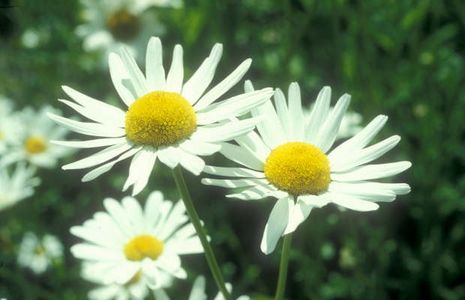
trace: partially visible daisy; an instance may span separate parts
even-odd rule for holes
[[[5,97],[0,95],[0,154],[6,151],[10,145],[14,144],[17,140],[20,133],[24,125],[18,117],[18,113],[13,111],[13,104],[11,100]]]
[[[201,276],[198,276],[195,280],[190,294],[188,300],[207,300],[207,296],[205,291],[206,289],[206,284],[205,277]],[[214,300],[224,300],[224,298],[220,292],[215,296]],[[250,297],[244,295],[239,297],[238,296],[237,300],[250,300]],[[228,283],[226,283],[226,287],[229,292],[231,293],[232,289],[232,285]]]
[[[132,157],[128,178],[124,184],[123,191],[133,185],[133,195],[139,193],[146,185],[156,160],[159,160],[170,168],[175,168],[178,164],[197,176],[203,170],[205,163],[199,156],[210,155],[220,150],[220,143],[241,135],[253,129],[260,118],[245,119],[234,123],[227,122],[230,118],[247,112],[252,108],[269,100],[273,93],[271,88],[245,93],[214,103],[242,78],[250,66],[252,59],[247,59],[222,81],[206,92],[214,76],[216,68],[222,54],[222,44],[216,44],[209,55],[184,85],[183,49],[179,44],[175,46],[170,69],[166,77],[162,62],[162,50],[161,41],[154,37],[148,42],[146,61],[146,76],[140,70],[127,50],[123,47],[120,55],[113,53],[109,56],[110,71],[114,86],[126,106],[121,109],[91,98],[68,87],[63,87],[64,91],[75,101],[59,100],[94,122],[79,122],[51,114],[50,117],[59,123],[79,133],[100,138],[84,141],[58,141],[57,144],[79,148],[106,148],[88,157],[64,166],[63,169],[73,169],[94,168],[83,177],[83,181],[90,181],[111,169],[117,162]]]
[[[104,200],[105,212],[98,212],[81,226],[75,226],[70,229],[72,234],[85,240],[85,242],[74,245],[71,249],[72,254],[77,258],[84,260],[83,277],[106,286],[94,291],[93,295],[115,293],[122,293],[121,286],[125,284],[125,291],[130,294],[143,294],[145,290],[141,285],[146,285],[152,289],[156,289],[169,286],[173,278],[186,278],[186,271],[181,267],[180,255],[202,253],[203,249],[191,223],[187,223],[188,219],[183,202],[179,201],[175,204],[168,200],[164,200],[161,192],[152,192],[148,198],[143,209],[133,197],[125,197],[121,202],[108,198]]]
[[[20,266],[31,269],[36,274],[40,274],[46,271],[53,263],[57,262],[62,258],[63,252],[63,245],[55,236],[47,234],[40,239],[37,235],[31,232],[27,232],[24,236],[19,249],[17,261]]]
[[[15,138],[15,142],[10,148],[8,152],[0,160],[0,165],[7,165],[13,162],[20,161],[26,161],[35,166],[47,168],[51,168],[55,166],[58,159],[70,153],[68,148],[56,145],[50,143],[51,140],[62,139],[68,133],[67,129],[61,126],[57,126],[48,116],[51,112],[57,115],[61,113],[52,107],[46,106],[36,112],[31,108],[27,108],[20,112],[17,116],[21,123],[26,124],[21,130]]]
[[[40,182],[39,178],[34,177],[35,173],[35,169],[32,167],[28,167],[23,163],[19,163],[14,170],[10,176],[7,168],[4,167],[0,168],[0,210],[2,210],[17,203],[17,202],[22,200],[33,195],[34,193],[34,189]]]
[[[376,210],[380,206],[375,202],[389,202],[394,200],[397,195],[410,193],[410,185],[403,183],[382,183],[373,181],[398,174],[411,167],[411,163],[407,161],[378,164],[369,164],[396,146],[401,138],[396,135],[367,147],[388,120],[383,114],[378,116],[357,134],[332,150],[341,122],[350,102],[350,96],[346,94],[339,99],[334,108],[330,110],[330,87],[324,87],[318,96],[307,123],[302,112],[300,89],[297,83],[292,83],[289,88],[288,105],[282,91],[277,89],[274,96],[275,108],[270,101],[251,111],[254,116],[263,115],[265,120],[257,125],[258,133],[252,131],[246,135],[235,139],[240,146],[227,143],[222,144],[221,153],[228,158],[244,166],[246,168],[231,168],[207,166],[203,172],[225,177],[227,179],[202,179],[204,184],[233,188],[242,188],[240,192],[227,196],[247,200],[259,199],[271,196],[278,199],[272,210],[265,228],[260,249],[266,254],[272,253],[280,236],[293,232],[308,216],[313,207],[322,207],[331,202],[353,210],[364,211]],[[251,83],[246,82],[246,90],[253,90]]]
[[[142,272],[138,272],[127,282],[123,284],[111,283],[105,283],[105,278],[102,278],[101,273],[95,273],[92,267],[92,263],[84,263],[82,270],[82,277],[87,280],[92,282],[98,285],[98,287],[91,290],[88,294],[88,298],[91,300],[108,300],[117,299],[121,300],[132,299],[146,299],[150,292],[151,291],[148,286],[142,278]],[[163,288],[160,293],[164,294]]]
[[[87,51],[93,51],[98,50],[102,51],[105,58],[112,51],[118,50],[123,44],[127,45],[132,55],[137,56],[145,47],[146,41],[153,35],[157,35],[162,34],[165,30],[163,26],[158,20],[156,15],[151,11],[146,11],[150,6],[167,7],[179,7],[183,3],[179,0],[81,0],[82,5],[84,6],[83,17],[86,23],[79,26],[75,32],[84,39],[83,47]]]

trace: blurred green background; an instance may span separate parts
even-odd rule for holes
[[[414,167],[393,181],[408,182],[413,191],[392,203],[382,204],[379,210],[367,213],[341,211],[333,206],[313,211],[294,236],[286,296],[290,299],[465,299],[465,120],[465,2],[460,0],[441,1],[387,0],[356,1],[278,0],[213,1],[212,0],[185,1],[183,9],[155,8],[167,31],[163,37],[165,62],[169,62],[173,45],[178,42],[184,46],[186,73],[192,73],[216,42],[224,43],[224,53],[216,77],[216,82],[230,72],[245,58],[252,57],[254,61],[247,75],[258,87],[270,86],[285,89],[292,80],[300,83],[305,104],[309,106],[323,85],[332,85],[334,98],[346,92],[352,95],[351,109],[362,114],[365,124],[379,113],[391,117],[378,139],[397,134],[402,136],[401,144],[379,161],[411,160]],[[127,164],[123,163],[107,175],[89,183],[79,182],[85,171],[40,170],[42,183],[34,196],[0,213],[0,295],[9,299],[84,299],[92,285],[79,277],[79,262],[70,255],[68,248],[78,240],[69,234],[69,226],[80,224],[101,208],[104,197],[122,198],[121,187],[127,173]],[[0,13],[0,93],[15,100],[17,108],[50,104],[64,110],[55,99],[66,97],[59,87],[64,83],[94,97],[117,103],[118,99],[106,70],[100,67],[98,54],[85,52],[74,30],[80,23],[78,1],[25,1],[0,1]],[[198,178],[187,175],[199,213],[205,222],[226,278],[233,283],[236,295],[247,293],[260,299],[273,295],[277,274],[279,250],[267,257],[260,253],[259,246],[263,227],[274,202],[269,200],[248,203],[223,198],[226,190],[202,186]],[[15,253],[25,231],[56,234],[66,245],[64,262],[39,277],[17,266]],[[157,165],[149,186],[137,199],[144,200],[152,189],[162,189],[169,199],[178,198],[169,169]],[[202,256],[183,258],[191,279],[202,273],[211,279]],[[23,47],[21,36],[29,28],[46,35],[46,41],[33,48]],[[192,283],[179,281],[169,292],[176,299],[182,299]],[[217,155],[206,159],[209,164],[225,164],[223,157]],[[217,294],[213,281],[208,280],[209,296]],[[69,162],[84,155],[79,153],[62,162]],[[232,92],[242,91],[240,83]],[[74,115],[66,110],[65,115]]]

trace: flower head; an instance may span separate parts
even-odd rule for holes
[[[58,159],[66,155],[70,152],[67,148],[49,143],[51,140],[64,138],[68,131],[66,128],[56,125],[48,116],[49,113],[60,114],[59,111],[48,106],[46,106],[36,112],[31,108],[27,108],[16,114],[16,118],[23,124],[27,124],[27,126],[21,126],[17,133],[13,142],[12,142],[8,152],[0,160],[0,165],[6,165],[18,161],[26,161],[33,165],[40,167],[51,168],[55,166]]]
[[[0,95],[0,153],[4,153],[10,146],[15,144],[18,139],[18,135],[22,132],[24,125],[18,116],[18,113],[13,112],[13,104],[11,100],[5,97]]]
[[[113,53],[109,56],[110,71],[114,86],[126,107],[121,109],[86,96],[68,87],[63,87],[64,91],[75,101],[59,100],[94,122],[80,122],[53,115],[49,115],[55,121],[79,133],[100,138],[84,141],[56,142],[62,145],[79,148],[91,148],[102,147],[106,148],[86,158],[64,166],[63,169],[95,168],[83,177],[83,181],[90,181],[111,169],[118,162],[133,156],[129,171],[129,175],[124,185],[124,191],[133,185],[133,195],[139,193],[146,185],[156,160],[159,160],[170,168],[175,168],[178,164],[197,176],[203,170],[204,162],[199,156],[210,155],[220,150],[220,143],[241,135],[253,129],[260,118],[245,119],[235,122],[227,122],[230,118],[247,112],[252,108],[268,100],[273,92],[271,88],[246,93],[214,103],[241,79],[251,64],[251,60],[247,59],[222,81],[206,92],[213,78],[222,53],[222,44],[216,44],[208,57],[188,81],[183,84],[184,72],[181,45],[175,45],[170,69],[166,77],[162,61],[162,50],[161,41],[157,38],[153,38],[148,42],[146,61],[146,75],[142,73],[129,53],[123,48],[120,55]]]
[[[4,209],[15,204],[19,201],[31,196],[34,194],[34,189],[40,182],[39,178],[34,177],[35,173],[35,169],[32,167],[28,167],[23,163],[19,163],[14,170],[10,176],[6,167],[0,168],[0,210]]]
[[[155,34],[162,34],[165,30],[164,26],[159,22],[156,14],[148,10],[151,7],[178,7],[182,5],[182,1],[177,0],[80,0],[84,8],[82,16],[86,22],[79,26],[76,31],[77,35],[84,38],[83,46],[85,50],[90,51],[101,50],[106,58],[110,52],[118,50],[124,44],[134,56],[138,56],[145,46],[146,40]]]
[[[308,216],[312,208],[332,203],[351,209],[361,211],[375,210],[379,207],[376,202],[391,202],[400,194],[407,194],[410,190],[409,185],[404,183],[381,183],[374,180],[398,174],[409,168],[412,164],[407,161],[379,164],[369,164],[396,146],[400,140],[400,136],[393,136],[367,147],[388,120],[383,114],[377,117],[354,136],[336,147],[333,147],[343,118],[350,102],[350,96],[346,94],[339,99],[334,108],[330,109],[330,87],[323,87],[306,121],[302,110],[300,90],[296,82],[289,86],[288,105],[283,93],[277,88],[274,97],[275,108],[270,101],[251,111],[253,116],[263,115],[265,120],[257,125],[258,133],[252,132],[235,139],[239,146],[227,143],[222,144],[221,153],[230,159],[244,166],[244,168],[231,168],[206,166],[204,172],[215,175],[226,177],[226,179],[216,179],[206,178],[201,181],[205,184],[233,188],[242,188],[240,192],[226,196],[246,200],[259,199],[271,196],[278,199],[272,210],[265,229],[260,249],[267,254],[273,251],[281,235],[293,232]],[[246,89],[253,89],[250,82],[246,82]]]
[[[27,232],[24,236],[18,252],[18,264],[24,267],[29,268],[36,274],[40,274],[46,271],[49,266],[55,261],[59,260],[63,254],[63,246],[59,240],[54,236],[47,234],[40,239],[32,232]]]
[[[105,212],[98,212],[81,226],[75,226],[70,229],[72,234],[86,241],[73,246],[71,251],[75,257],[84,260],[83,269],[83,277],[105,286],[116,293],[122,289],[130,294],[144,294],[145,286],[155,289],[162,288],[170,285],[173,278],[186,278],[186,273],[181,264],[180,255],[202,253],[202,247],[193,227],[188,221],[183,202],[179,201],[175,204],[168,200],[164,200],[161,192],[152,192],[148,198],[143,209],[133,197],[126,197],[120,202],[109,198],[104,200]]]

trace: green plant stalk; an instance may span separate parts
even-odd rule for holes
[[[231,296],[226,288],[224,280],[221,272],[212,249],[208,241],[207,236],[205,230],[202,225],[199,217],[196,211],[186,184],[183,176],[181,167],[178,166],[173,169],[173,176],[182,199],[184,203],[189,217],[195,229],[203,247],[206,259],[211,272],[214,279],[217,285],[225,300],[232,300]]]
[[[282,300],[284,296],[285,289],[288,269],[289,257],[291,246],[292,237],[292,233],[290,233],[284,236],[282,250],[279,271],[279,275],[278,280],[275,297],[275,300]]]

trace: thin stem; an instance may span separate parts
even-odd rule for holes
[[[232,299],[229,293],[226,288],[224,280],[212,249],[208,241],[207,236],[205,230],[202,225],[194,206],[189,192],[183,176],[181,167],[179,165],[173,169],[173,176],[186,208],[189,217],[195,229],[203,247],[206,259],[211,272],[216,283],[225,300],[230,300]]]
[[[275,300],[282,300],[284,295],[286,283],[288,268],[289,257],[291,245],[292,237],[292,233],[288,233],[290,234],[285,235],[283,241],[283,245],[282,249],[280,265],[279,270],[279,275],[278,280],[275,297]]]

